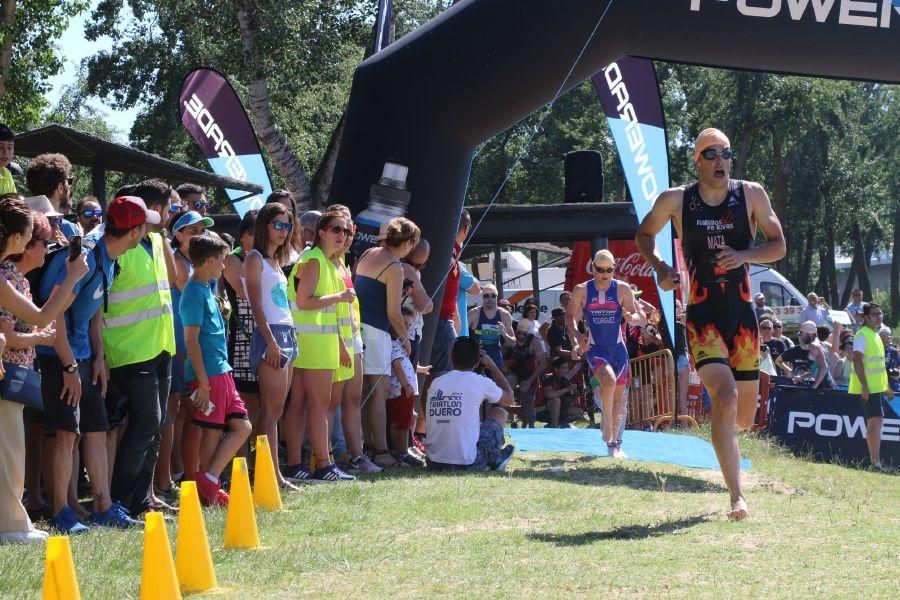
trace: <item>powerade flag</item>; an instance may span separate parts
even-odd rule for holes
[[[626,56],[593,76],[592,80],[607,118],[621,161],[638,220],[642,221],[649,212],[660,193],[669,187],[668,157],[662,104],[655,70],[652,61]],[[672,226],[668,223],[656,237],[657,247],[666,263],[673,266]],[[659,290],[660,303],[674,344],[674,293]]]
[[[241,190],[225,190],[237,214],[242,217],[250,210],[260,208],[272,190],[269,174],[261,153],[260,147],[245,110],[232,87],[221,73],[208,68],[201,68],[190,72],[184,79],[180,94],[179,110],[182,123],[200,147],[213,170],[216,174],[260,185],[263,189],[259,195],[253,195]]]
[[[390,28],[393,12],[392,0],[379,0],[378,12],[376,19],[376,37],[374,47],[374,53],[379,52],[389,44],[390,34]]]

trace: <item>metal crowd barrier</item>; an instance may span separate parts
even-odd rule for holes
[[[676,400],[676,379],[674,359],[670,350],[666,349],[631,359],[629,363],[631,380],[628,389],[629,408],[627,425],[633,428],[655,431],[673,425]],[[679,415],[679,421],[682,426],[699,427],[697,422],[691,415]]]

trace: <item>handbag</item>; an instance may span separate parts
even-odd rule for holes
[[[0,398],[9,401],[18,403],[39,410],[43,410],[43,404],[41,390],[41,376],[37,371],[9,362],[3,362],[5,374],[0,383]]]

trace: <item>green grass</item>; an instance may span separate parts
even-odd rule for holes
[[[752,513],[750,520],[733,524],[724,518],[727,496],[718,474],[672,466],[561,454],[519,454],[505,474],[459,474],[439,476],[406,472],[345,484],[315,486],[285,498],[287,513],[257,513],[263,550],[244,552],[223,550],[224,511],[204,511],[219,582],[234,598],[359,597],[386,598],[753,597],[877,598],[897,596],[900,558],[900,478],[790,457],[761,438],[745,436],[741,443],[754,468],[745,476]],[[139,597],[142,533],[138,532],[97,531],[71,540],[78,578],[84,599]],[[38,597],[42,583],[43,549],[39,547],[0,547],[0,596],[6,598]],[[169,536],[174,545],[175,523],[169,523]]]

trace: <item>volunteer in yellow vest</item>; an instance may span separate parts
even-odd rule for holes
[[[259,433],[267,435],[272,455],[278,465],[279,447],[278,424],[283,414],[285,401],[291,384],[292,364],[297,357],[297,340],[287,294],[287,280],[282,269],[289,258],[294,217],[291,212],[279,202],[264,205],[256,217],[253,247],[244,260],[241,279],[256,325],[250,342],[250,368],[259,379],[260,393],[259,413],[256,427]],[[277,475],[281,489],[298,491],[279,471]]]
[[[353,476],[346,474],[330,461],[328,418],[333,382],[352,378],[352,348],[347,348],[339,327],[340,320],[349,318],[352,303],[356,296],[353,290],[347,288],[334,262],[343,250],[344,242],[350,231],[347,218],[340,212],[324,212],[317,225],[313,248],[302,256],[291,275],[289,290],[293,318],[300,353],[294,364],[294,377],[299,376],[305,394],[307,418],[306,433],[316,459],[316,469],[312,474],[313,479],[323,481],[353,480]],[[293,287],[295,274],[303,264],[295,293]],[[285,478],[295,474],[285,473]]]
[[[0,123],[0,195],[17,192],[16,186],[8,167],[14,156],[14,148],[15,134],[6,124]]]
[[[329,414],[332,434],[332,443],[334,443],[334,433],[338,426],[336,419],[338,403],[341,407],[339,422],[347,448],[347,461],[350,472],[379,473],[384,469],[370,460],[363,450],[361,408],[363,373],[363,344],[361,332],[361,314],[359,296],[354,300],[350,314],[350,328],[341,327],[346,346],[352,349],[354,362],[353,367],[353,377],[343,382],[335,384],[332,391],[332,410]],[[335,210],[343,213],[354,235],[346,236],[340,259],[334,261],[348,289],[355,289],[351,271],[344,262],[344,258],[349,251],[355,236],[355,226],[352,222],[351,213],[346,206],[336,204],[328,207],[329,211]]]
[[[872,464],[877,469],[883,469],[880,458],[880,449],[884,416],[884,399],[893,399],[894,395],[888,384],[887,372],[885,366],[885,353],[883,343],[878,333],[883,321],[883,311],[877,303],[863,303],[861,311],[865,323],[854,336],[852,360],[853,366],[850,379],[849,394],[859,395],[862,401],[866,417],[866,439]]]
[[[166,419],[166,408],[171,377],[171,358],[175,351],[170,283],[175,273],[170,247],[160,232],[168,219],[172,190],[165,182],[154,179],[142,182],[128,189],[127,194],[142,198],[149,209],[159,214],[160,224],[148,229],[140,244],[118,258],[118,274],[111,288],[107,306],[103,316],[103,337],[107,365],[110,369],[110,385],[107,398],[112,440],[116,440],[116,430],[124,426],[115,454],[110,490],[112,498],[118,501],[135,516],[151,508],[166,508],[163,502],[155,498],[152,488],[153,476],[159,450],[160,430]]]

